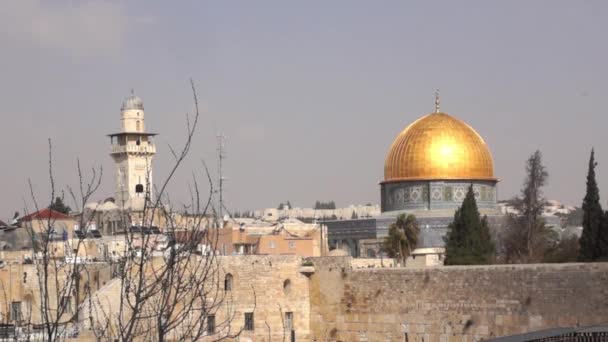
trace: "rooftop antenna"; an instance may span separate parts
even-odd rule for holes
[[[440,103],[439,89],[435,89],[435,113],[439,113]]]
[[[219,194],[219,215],[220,219],[223,219],[223,210],[224,206],[223,199],[223,184],[225,180],[223,173],[223,160],[226,159],[225,148],[225,142],[226,138],[224,134],[222,133],[216,135],[217,141],[218,163],[218,176],[219,190],[218,188]]]

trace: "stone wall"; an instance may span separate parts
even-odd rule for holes
[[[337,258],[314,258],[315,272],[311,277],[310,289],[311,315],[311,339],[319,341],[401,341],[414,342],[475,341],[492,337],[510,335],[547,328],[606,323],[608,315],[608,263],[475,266],[464,267],[458,266],[420,269],[390,268],[352,269],[350,257]]]

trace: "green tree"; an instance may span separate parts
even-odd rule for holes
[[[598,255],[596,261],[608,261],[608,211],[605,211],[602,220],[602,225],[600,226],[600,230],[598,234],[598,239],[597,243]]]
[[[461,206],[455,213],[453,222],[449,225],[447,234],[444,240],[446,244],[446,252],[445,265],[461,265],[488,264],[492,263],[495,253],[495,246],[490,234],[487,217],[480,217],[474,194],[472,185],[471,185]]]
[[[420,231],[415,216],[410,214],[406,218],[405,214],[400,214],[397,218],[396,222],[390,225],[388,235],[385,239],[383,244],[384,250],[390,257],[400,259],[404,266],[407,258],[416,247],[418,243],[419,233]]]
[[[569,237],[564,237],[553,247],[548,250],[544,258],[544,262],[553,263],[576,262],[579,251],[579,239],[575,236],[571,236]]]
[[[582,208],[583,212],[583,231],[579,241],[580,245],[579,258],[580,261],[595,261],[600,255],[599,245],[600,231],[601,227],[606,224],[602,224],[603,213],[600,201],[599,191],[595,175],[595,168],[597,164],[594,157],[594,150],[592,149],[589,162],[586,184],[586,194],[583,200]]]
[[[71,208],[69,206],[65,205],[61,197],[56,197],[56,198],[51,204],[48,208],[54,211],[56,211],[67,215],[71,212]]]
[[[317,200],[316,203],[315,201],[314,209],[319,210],[323,209],[330,210],[336,209],[336,206],[334,201],[322,202]]]
[[[546,225],[542,215],[546,203],[542,189],[547,183],[548,173],[542,162],[542,154],[538,149],[526,160],[526,177],[521,191],[522,197],[513,201],[515,207],[519,213],[509,215],[507,225],[502,240],[505,262],[512,263],[526,263],[543,262],[546,254],[557,244],[558,236],[556,232]]]
[[[288,209],[292,209],[293,207],[292,208],[291,204],[289,200],[285,202],[281,202],[277,208],[278,210],[282,210],[288,208]]]

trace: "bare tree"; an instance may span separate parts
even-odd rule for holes
[[[66,336],[75,333],[75,323],[78,317],[77,302],[82,295],[80,288],[80,280],[86,275],[87,265],[78,261],[80,257],[86,258],[86,249],[82,239],[72,240],[67,239],[67,233],[68,227],[57,225],[57,212],[50,209],[59,197],[63,202],[63,195],[58,197],[53,171],[52,143],[49,138],[49,158],[48,167],[50,190],[49,206],[42,207],[35,193],[33,183],[29,181],[31,201],[33,205],[33,211],[28,222],[21,223],[31,241],[32,253],[31,261],[35,271],[36,291],[28,301],[28,320],[21,323],[19,327],[30,333],[35,325],[42,332],[44,340],[53,341],[62,339]],[[78,160],[77,165],[79,188],[78,192],[69,187],[67,188],[79,210],[83,208],[100,186],[103,172],[101,168],[93,168],[90,176],[86,180]],[[80,215],[78,219],[78,227],[88,227],[89,223],[84,216]],[[25,205],[24,213],[30,213],[29,207]],[[24,272],[24,283],[26,282],[28,274]],[[35,309],[39,317],[33,318]],[[44,208],[48,209],[44,215]],[[32,306],[32,301],[37,303]]]
[[[191,185],[190,214],[185,217],[174,209],[167,193],[167,187],[189,153],[200,117],[198,101],[195,86],[191,81],[195,111],[192,117],[186,116],[187,130],[182,148],[177,150],[169,146],[175,161],[167,178],[156,188],[153,197],[148,176],[146,189],[144,207],[137,215],[142,227],[136,230],[127,229],[125,236],[125,253],[120,262],[118,276],[120,293],[118,306],[104,305],[103,298],[96,298],[90,310],[96,334],[99,339],[129,341],[140,337],[148,341],[164,341],[168,339],[178,341],[195,340],[203,336],[210,336],[217,340],[237,337],[244,327],[234,329],[231,324],[236,314],[229,291],[222,287],[224,273],[217,253],[218,229],[220,225],[212,203],[213,185],[208,169],[203,162],[203,174],[209,184],[209,190],[205,195],[201,194],[197,176],[193,174],[193,181]],[[160,250],[155,236],[146,232],[146,227],[152,227],[159,224],[163,226],[165,240]],[[133,219],[133,212],[123,211],[124,226],[129,227]],[[136,249],[136,240],[141,247]],[[252,295],[255,302],[255,294],[252,289]]]
[[[505,261],[511,263],[530,263],[543,261],[546,251],[554,245],[557,237],[555,232],[547,227],[542,216],[546,201],[543,195],[542,189],[547,183],[548,173],[542,162],[542,154],[537,149],[528,159],[526,163],[526,176],[522,190],[521,197],[515,199],[514,203],[518,213],[509,215],[506,229],[502,237],[502,245]]]
[[[36,272],[37,288],[35,309],[39,317],[26,323],[29,329],[35,326],[43,330],[44,341],[57,341],[88,327],[98,340],[192,341],[204,336],[216,340],[238,337],[244,327],[232,324],[236,313],[230,290],[223,287],[225,274],[217,248],[221,223],[213,206],[213,182],[205,163],[201,169],[210,190],[202,194],[197,175],[193,175],[190,190],[190,215],[184,216],[174,208],[166,190],[189,154],[200,118],[198,99],[194,84],[191,80],[195,111],[192,116],[186,115],[186,131],[184,144],[178,149],[169,146],[174,159],[168,176],[156,188],[151,184],[149,159],[143,208],[134,209],[123,206],[117,210],[123,231],[123,252],[115,258],[108,258],[96,263],[88,263],[87,236],[98,212],[98,203],[91,208],[91,200],[99,188],[103,172],[102,168],[93,168],[87,177],[77,162],[78,187],[67,189],[77,214],[78,238],[67,239],[65,228],[58,242],[59,225],[53,212],[45,216],[33,216],[37,222],[26,227],[33,249],[33,261]],[[49,139],[49,172],[50,198],[48,206],[41,206],[30,180],[30,192],[33,211],[37,213],[57,201],[58,193],[53,173],[52,143]],[[98,268],[112,269],[114,276],[105,286],[103,291],[93,291],[91,285]],[[162,228],[162,234],[154,233],[155,226]],[[251,294],[255,308],[255,293],[252,287]],[[141,222],[137,227],[132,227],[132,222]]]

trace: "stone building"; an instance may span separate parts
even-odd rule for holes
[[[302,268],[302,258],[294,255],[280,256],[266,256],[244,255],[240,256],[217,256],[218,272],[213,274],[209,281],[206,302],[218,304],[201,318],[199,311],[192,311],[192,319],[207,323],[211,318],[214,323],[212,328],[206,327],[207,331],[202,341],[213,341],[224,338],[229,341],[291,341],[292,334],[295,341],[311,341],[310,332],[310,316],[309,283],[307,270]],[[115,279],[93,294],[92,300],[84,303],[79,320],[82,339],[92,335],[91,329],[105,325],[108,319],[114,325],[118,319],[121,291],[121,279]],[[242,330],[241,334],[237,338],[225,338],[229,335]],[[155,326],[155,317],[151,317],[151,326]],[[197,255],[192,258],[202,258]],[[93,307],[88,307],[91,302]]]
[[[2,255],[2,263],[0,263],[0,304],[0,323],[8,326],[24,328],[28,333],[36,333],[35,329],[40,329],[40,324],[44,322],[41,315],[42,296],[48,295],[48,312],[53,320],[59,307],[63,307],[60,319],[63,322],[71,322],[76,315],[78,306],[82,304],[88,291],[96,291],[104,286],[112,277],[110,265],[101,262],[88,264],[79,276],[71,291],[67,291],[66,283],[67,267],[49,267],[47,274],[48,278],[46,290],[40,286],[44,283],[42,267],[26,255],[20,257],[19,253],[31,255],[32,251],[16,251],[8,255]]]
[[[257,221],[239,222],[227,222],[222,229],[211,228],[210,232],[213,236],[217,234],[216,249],[221,255],[256,254],[261,255],[297,255],[303,257],[314,257],[323,255],[327,249],[326,240],[320,224],[308,224],[295,219],[289,219],[276,222]],[[216,239],[212,236],[211,240]]]
[[[329,219],[333,217],[337,219],[350,219],[354,216],[360,218],[372,217],[380,214],[380,206],[369,204],[367,205],[351,205],[347,207],[332,209],[325,209],[303,208],[295,207],[291,208],[285,205],[282,209],[272,208],[267,208],[263,210],[254,211],[254,217],[268,221],[277,221],[281,219],[305,219],[316,220]]]
[[[503,222],[504,216],[497,207],[497,185],[498,180],[495,176],[492,156],[488,147],[483,139],[473,128],[462,121],[439,110],[439,103],[437,98],[435,112],[422,117],[407,126],[395,139],[388,151],[384,167],[384,180],[380,183],[381,211],[379,215],[369,218],[323,222],[328,228],[329,247],[346,249],[351,255],[372,257],[380,253],[380,243],[388,233],[388,228],[400,214],[412,214],[416,216],[421,232],[421,237],[418,247],[424,248],[426,252],[418,251],[421,258],[429,258],[441,261],[444,246],[443,237],[447,231],[447,226],[452,222],[455,211],[462,203],[469,187],[472,185],[481,215],[487,215],[491,225],[498,228]],[[430,259],[429,264],[437,264]]]
[[[111,155],[115,164],[114,174],[115,182],[115,193],[114,198],[118,207],[133,210],[142,210],[146,199],[151,199],[153,195],[152,187],[153,183],[152,172],[152,163],[156,150],[153,138],[156,134],[146,132],[145,126],[143,101],[133,93],[124,100],[121,110],[121,128],[120,132],[107,135],[111,138]]]

